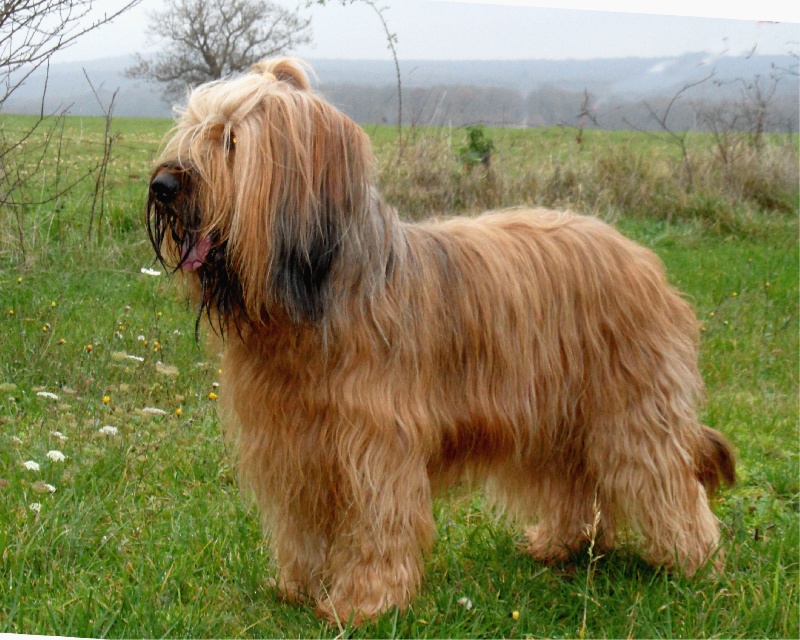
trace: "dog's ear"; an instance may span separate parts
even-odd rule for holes
[[[231,265],[239,275],[248,315],[255,321],[280,309],[294,322],[318,322],[323,319],[332,299],[332,285],[347,239],[350,245],[357,242],[363,224],[360,220],[368,209],[368,195],[373,179],[373,162],[370,143],[365,133],[352,121],[312,92],[285,85],[263,95],[261,106],[234,127],[237,141],[230,161],[235,191],[231,208],[230,245]],[[270,64],[267,73],[295,73],[292,65]]]
[[[275,222],[275,260],[273,272],[273,292],[293,319],[317,322],[323,318],[330,303],[331,285],[345,248],[345,233],[351,234],[351,240],[356,240],[363,223],[358,220],[365,214],[372,170],[371,149],[366,135],[355,123],[326,103],[319,101],[314,105],[313,134],[309,139],[307,174],[310,180],[311,193],[304,210],[293,209],[291,204],[277,215]]]
[[[298,229],[293,229],[294,225],[286,222],[287,215],[278,230],[281,235],[281,239],[276,247],[276,260],[272,278],[272,286],[275,295],[280,304],[294,322],[310,321],[315,324],[322,319],[329,304],[331,272],[339,256],[340,229],[335,218],[320,210],[320,224],[312,227],[309,233],[303,233]]]

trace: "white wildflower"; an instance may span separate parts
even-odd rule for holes
[[[151,415],[166,415],[166,411],[158,408],[150,407],[146,407],[141,409],[141,413]]]
[[[101,427],[98,431],[99,434],[104,435],[113,436],[118,434],[118,430],[115,426],[108,425]]]
[[[51,450],[47,452],[46,457],[50,460],[54,462],[60,462],[64,461],[66,457],[61,451],[55,450]]]
[[[141,268],[141,273],[146,275],[153,276],[159,276],[161,275],[161,271],[156,270],[149,268],[145,267]]]
[[[41,391],[37,392],[37,396],[38,396],[54,400],[59,400],[59,397],[55,394],[50,392],[44,391]]]
[[[37,502],[35,503],[31,503],[29,506],[30,510],[31,510],[36,513],[39,513],[41,509],[41,504]]]
[[[139,362],[143,362],[144,358],[142,357],[128,354],[127,356],[126,354],[126,359],[135,361]]]
[[[48,484],[41,480],[32,483],[31,488],[33,492],[39,495],[54,493],[57,489],[52,485]]]
[[[40,467],[39,468],[39,464],[34,461],[30,460],[29,460],[24,463],[24,467],[28,470],[35,471],[39,471]]]
[[[59,431],[51,431],[51,436],[52,436],[63,442],[63,441],[67,440],[67,438],[64,434]]]
[[[141,342],[147,341],[144,335],[140,334],[137,336],[137,340]]]
[[[471,610],[473,606],[473,604],[471,600],[465,597],[463,597],[458,600],[458,604],[462,606],[467,610]]]

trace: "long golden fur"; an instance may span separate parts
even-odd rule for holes
[[[237,443],[242,486],[255,497],[280,567],[278,586],[289,599],[310,599],[325,617],[361,621],[394,606],[406,607],[421,584],[424,555],[435,538],[431,496],[438,488],[462,481],[485,483],[496,500],[529,526],[525,531],[527,552],[544,561],[566,558],[588,543],[584,532],[597,504],[601,515],[599,545],[614,547],[621,529],[632,532],[646,561],[692,574],[718,551],[719,529],[706,497],[721,482],[734,482],[732,448],[721,434],[699,423],[696,410],[704,389],[697,365],[698,330],[693,310],[669,284],[657,257],[594,218],[540,209],[518,209],[419,224],[405,224],[377,193],[369,139],[353,122],[311,91],[303,68],[290,58],[262,62],[244,76],[196,88],[153,175],[148,204],[148,230],[158,259],[184,273],[203,315],[224,340],[222,392],[226,418]]]

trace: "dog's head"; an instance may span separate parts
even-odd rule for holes
[[[316,322],[323,316],[330,293],[330,281],[340,259],[343,238],[368,208],[369,190],[374,177],[370,145],[361,128],[312,92],[304,69],[291,58],[260,62],[241,77],[204,84],[191,93],[152,176],[147,204],[147,229],[157,257],[166,268],[183,272],[196,286],[201,310],[223,330],[228,321],[264,324],[279,315],[293,322]]]

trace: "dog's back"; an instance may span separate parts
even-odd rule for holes
[[[406,273],[395,276],[425,283],[425,287],[398,286],[396,307],[404,311],[397,322],[414,337],[413,354],[419,365],[437,371],[443,380],[452,380],[455,394],[464,397],[473,414],[507,422],[503,427],[521,432],[514,438],[534,438],[528,445],[552,447],[564,437],[563,429],[577,429],[588,420],[581,412],[622,411],[632,403],[661,390],[680,395],[689,413],[694,411],[704,391],[697,364],[698,324],[691,306],[668,283],[661,263],[655,255],[595,218],[545,210],[520,209],[407,226],[409,254],[405,261]]]

